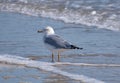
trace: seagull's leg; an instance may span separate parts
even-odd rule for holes
[[[58,62],[60,62],[60,52],[58,50]]]
[[[52,62],[54,62],[54,55],[52,51]]]

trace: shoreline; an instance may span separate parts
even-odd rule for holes
[[[9,83],[13,83],[14,80],[14,83],[52,83],[50,82],[54,83],[52,82],[56,83],[58,82],[63,83],[67,82],[71,83],[75,82],[73,83],[77,83],[80,81],[69,79],[68,77],[59,75],[54,73],[44,71],[36,68],[32,68],[19,65],[14,65],[16,64],[12,65],[13,64],[0,63],[0,73],[3,75],[0,75],[0,79],[2,82]],[[31,71],[33,72],[28,72]]]

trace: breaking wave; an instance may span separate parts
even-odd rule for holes
[[[18,65],[24,65],[26,67],[30,67],[44,70],[45,71],[51,72],[65,76],[71,79],[80,81],[81,83],[81,81],[85,83],[105,83],[102,81],[100,81],[96,79],[92,78],[82,75],[70,73],[59,69],[56,67],[53,66],[59,63],[51,63],[47,62],[37,61],[29,60],[28,58],[24,58],[19,56],[8,55],[4,54],[5,55],[0,55],[0,62],[2,63],[3,62],[4,63]]]
[[[101,1],[95,0],[85,0],[87,1],[81,0],[0,0],[0,11],[4,11],[15,12],[30,15],[35,16],[39,16],[46,17],[58,20],[61,20],[67,23],[83,24],[89,26],[95,26],[99,28],[103,28],[111,30],[118,31],[120,30],[120,13],[119,8],[120,10],[119,4],[120,6],[119,0],[99,0]]]

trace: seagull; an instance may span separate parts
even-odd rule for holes
[[[81,49],[81,50],[84,48],[80,48],[68,42],[56,34],[55,33],[54,29],[50,26],[47,26],[46,28],[42,30],[38,30],[38,33],[44,33],[44,35],[43,40],[45,45],[48,49],[49,50],[52,52],[52,62],[54,62],[54,52],[57,52],[58,54],[58,62],[60,62],[60,52],[65,51],[63,50],[76,49]]]

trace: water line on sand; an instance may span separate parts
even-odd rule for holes
[[[52,66],[56,64],[54,63],[45,62],[37,61],[29,60],[28,58],[18,57],[20,56],[6,55],[0,55],[0,62],[4,62],[10,64],[17,65],[21,65],[26,67],[30,67],[40,69],[50,72],[51,72],[62,75],[71,79],[80,81],[80,83],[82,82],[89,83],[105,83],[105,82],[98,80],[94,78],[88,77],[84,75],[75,74],[64,71],[61,70],[56,67]]]

